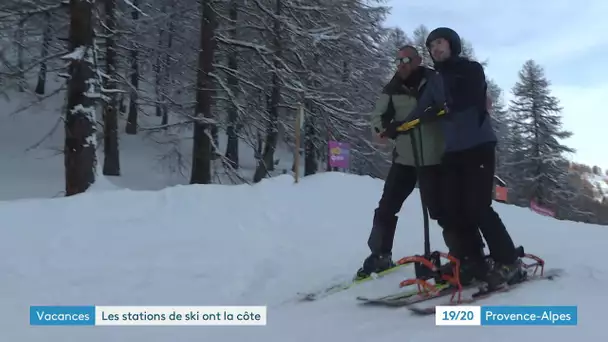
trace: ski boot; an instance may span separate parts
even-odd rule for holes
[[[387,270],[392,268],[396,266],[392,259],[392,253],[378,254],[373,253],[365,259],[361,268],[357,272],[354,280],[361,280],[370,277],[374,273],[379,273]]]
[[[526,256],[523,246],[520,246],[515,249],[515,262],[507,264],[495,261],[491,266],[487,275],[484,280],[488,291],[496,290],[508,285],[515,284],[525,280],[527,276],[527,272],[524,265],[522,258]]]
[[[490,269],[488,262],[485,258],[481,260],[476,260],[469,258],[465,257],[465,258],[460,259],[460,270],[459,279],[461,286],[465,287],[476,284],[478,282],[483,280]],[[439,271],[441,275],[450,276],[454,276],[454,267],[453,263],[448,263],[441,266]]]
[[[486,291],[492,291],[503,288],[505,286],[516,284],[526,279],[527,273],[523,266],[522,260],[518,258],[514,263],[507,264],[496,262],[484,280],[487,285]]]

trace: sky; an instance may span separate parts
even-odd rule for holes
[[[502,88],[506,104],[512,98],[511,89],[518,79],[518,73],[526,60],[533,59],[544,68],[546,77],[551,83],[552,95],[559,99],[562,110],[564,129],[573,132],[573,136],[563,143],[577,150],[575,155],[567,155],[571,160],[608,169],[608,152],[603,148],[608,146],[608,112],[602,106],[608,99],[608,22],[605,18],[608,11],[608,0],[553,0],[549,1],[515,0],[503,1],[469,0],[450,1],[442,0],[389,0],[388,5],[394,8],[385,25],[400,28],[409,34],[422,23],[431,30],[440,26],[446,26],[455,30],[463,38],[472,43],[476,57],[480,60],[487,60],[486,74]]]

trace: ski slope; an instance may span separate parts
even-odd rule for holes
[[[351,277],[368,253],[366,242],[372,215],[382,188],[382,181],[338,173],[327,173],[305,178],[297,185],[289,175],[268,179],[255,186],[178,186],[158,191],[111,190],[94,192],[69,198],[20,200],[0,203],[1,230],[0,247],[0,340],[25,342],[220,341],[444,341],[453,338],[464,341],[571,341],[600,340],[605,334],[602,312],[608,305],[604,289],[608,281],[608,269],[601,255],[608,240],[608,230],[604,227],[553,220],[525,209],[495,204],[518,244],[546,259],[548,266],[564,268],[567,274],[557,282],[541,282],[525,285],[513,292],[494,296],[478,304],[515,305],[578,305],[578,327],[435,327],[434,317],[414,317],[405,309],[360,307],[355,300],[355,296],[396,289],[401,278],[412,275],[412,270],[314,302],[303,303],[294,301],[297,292],[311,290],[340,277]],[[126,305],[141,306],[268,305],[268,325],[259,327],[210,326],[188,327],[43,327],[29,326],[29,305]],[[422,252],[422,218],[419,212],[420,204],[416,191],[403,208],[396,239],[395,257]],[[444,248],[439,229],[433,223],[431,236],[433,248]]]

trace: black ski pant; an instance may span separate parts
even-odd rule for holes
[[[383,192],[377,208],[375,210],[372,229],[368,241],[368,246],[373,254],[384,254],[391,253],[392,251],[398,218],[397,215],[401,209],[406,199],[410,196],[418,181],[422,199],[427,207],[430,216],[433,220],[440,216],[441,205],[440,178],[440,165],[434,165],[421,167],[420,176],[415,166],[411,166],[393,163],[384,184]]]
[[[474,259],[483,258],[483,242],[479,236],[479,229],[483,235],[493,258],[497,262],[508,264],[514,262],[516,258],[516,251],[512,240],[499,216],[492,207],[495,165],[495,144],[491,143],[482,145],[463,151],[445,153],[442,160],[441,167],[442,176],[441,189],[443,196],[443,212],[438,221],[444,232],[444,237],[452,246],[448,246],[457,258],[462,259],[467,257]]]
[[[413,191],[417,182],[417,172],[416,167],[394,163],[391,166],[383,187],[383,192],[377,208],[375,209],[372,228],[368,240],[368,246],[372,254],[387,254],[392,252],[398,218],[397,216],[404,202],[410,195]]]
[[[444,171],[442,166],[438,165],[439,166],[431,166],[423,168],[419,176],[419,186],[423,203],[427,206],[427,210],[430,218],[437,221],[440,226],[445,222],[444,218],[446,214],[444,199],[443,186],[444,181],[443,177]],[[458,234],[456,234],[449,230],[443,229],[443,235],[444,241],[451,254],[453,249],[457,250],[459,242]],[[478,229],[475,229],[475,237],[483,247],[483,241]]]

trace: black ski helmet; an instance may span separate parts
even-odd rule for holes
[[[450,46],[452,56],[458,56],[462,51],[462,45],[460,36],[452,29],[445,27],[439,27],[430,32],[426,40],[426,46],[428,50],[430,47],[430,43],[435,40],[441,38],[446,39]]]

